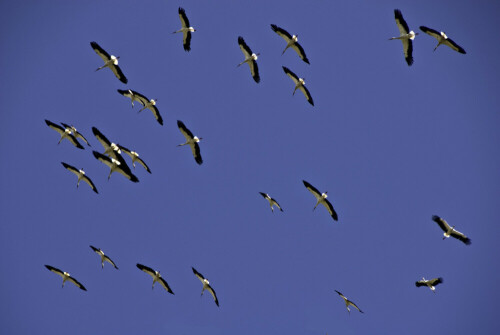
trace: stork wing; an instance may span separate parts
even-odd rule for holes
[[[323,204],[327,209],[329,213],[335,221],[338,221],[338,217],[337,214],[334,209],[332,205],[328,199],[324,199]]]
[[[90,145],[86,138],[79,132],[77,130],[75,127],[69,125],[62,122],[60,123],[67,129],[71,130],[76,138],[81,138],[89,147]]]
[[[282,66],[282,67],[284,71],[294,82],[296,85],[299,81],[299,79],[297,75],[286,67],[284,66]]]
[[[436,286],[441,283],[443,283],[443,278],[441,277],[437,278],[435,278],[428,281],[430,285],[435,286]]]
[[[248,64],[250,68],[251,74],[255,82],[258,83],[260,82],[260,78],[258,66],[256,60],[251,60],[253,61],[248,62]]]
[[[446,232],[448,231],[450,227],[448,223],[443,219],[436,215],[433,215],[432,218],[432,220],[436,222],[444,232]]]
[[[137,182],[139,181],[137,177],[133,174],[121,155],[117,154],[117,159],[114,160],[116,160],[120,163],[115,170],[116,171],[125,176],[125,177],[133,182]],[[114,162],[113,164],[112,158],[109,157],[96,151],[93,151],[94,157],[108,166],[108,167],[112,168],[115,164]]]
[[[160,283],[169,293],[174,294],[174,293],[171,289],[168,284],[163,277],[160,277],[159,281]]]
[[[72,166],[66,163],[62,162],[61,163],[64,167],[78,176],[80,172],[79,171],[79,170]]]
[[[441,37],[441,33],[435,30],[424,26],[420,26],[420,29],[425,33],[426,33],[431,36],[437,39],[438,41]]]
[[[249,58],[252,54],[252,51],[248,46],[244,40],[243,37],[239,36],[238,39],[238,43],[240,47],[240,48],[243,53],[245,57],[245,58]]]
[[[443,44],[445,44],[454,50],[460,53],[465,54],[466,54],[466,52],[462,47],[457,44],[452,40],[449,38],[447,38]]]
[[[190,26],[190,24],[187,16],[184,9],[180,7],[179,7],[178,11],[182,27],[185,28],[189,28]]]
[[[183,34],[183,47],[185,51],[190,51],[191,49],[190,45],[191,41],[192,35],[190,31],[184,31]]]
[[[111,145],[111,143],[96,127],[92,127],[92,131],[94,135],[98,140],[101,144],[106,151]]]
[[[156,271],[152,269],[151,268],[141,264],[137,263],[137,265],[136,266],[141,270],[148,274],[154,278],[156,274]]]
[[[61,276],[62,277],[64,277],[64,272],[57,268],[53,267],[49,265],[45,265],[46,268],[52,272],[53,272]]]
[[[163,120],[161,116],[157,107],[155,106],[150,106],[149,109],[151,110],[157,121],[160,125],[163,125]]]
[[[309,183],[307,181],[303,180],[303,183],[306,188],[318,199],[322,198],[321,192]],[[340,294],[337,290],[336,292]]]
[[[271,26],[272,30],[285,40],[288,44],[292,39],[292,36],[285,30],[279,27],[274,24],[271,24]]]
[[[413,56],[412,58],[413,48],[412,41],[409,39],[402,39],[403,49],[406,61],[409,67],[410,66],[413,64]]]
[[[278,202],[273,198],[270,198],[272,203],[274,203],[280,210],[281,211],[283,212],[283,210],[280,206]]]
[[[104,62],[106,62],[111,58],[109,54],[96,43],[97,42],[91,41],[90,44],[94,51],[101,57]]]
[[[456,230],[454,230],[449,234],[453,237],[461,241],[467,245],[470,245],[471,243],[471,241],[467,236],[460,232]]]
[[[118,268],[116,265],[108,256],[104,255],[104,261],[106,261],[110,263],[115,269],[119,269]]]
[[[400,34],[401,35],[399,36],[408,34],[409,32],[410,31],[408,26],[402,15],[401,11],[399,9],[395,9],[394,11],[396,23],[398,27]]]
[[[259,192],[261,195],[262,196],[266,199],[269,200],[270,198],[271,197],[267,194],[262,192]]]
[[[74,278],[70,276],[68,277],[68,281],[70,281],[74,284],[81,289],[85,291],[87,291],[87,289],[78,281]]]
[[[212,295],[215,302],[218,307],[219,307],[219,304],[218,299],[215,292],[211,286],[209,285],[207,285],[207,289],[211,294]]]
[[[136,94],[137,98],[136,100],[144,106],[150,101],[147,97],[142,94],[138,93],[139,92],[132,91],[135,96]]]
[[[297,53],[302,60],[308,64],[310,64],[309,60],[308,59],[302,46],[297,42],[298,43],[295,43],[291,46]]]
[[[360,310],[356,304],[349,300],[347,300],[347,303],[352,306],[356,308],[360,313],[365,313],[361,310]]]
[[[203,163],[203,158],[202,160],[199,144],[196,142],[191,142],[190,145],[195,161],[200,165]]]
[[[300,89],[306,98],[309,103],[313,106],[314,106],[314,103],[311,95],[309,91],[305,85],[301,85],[299,89]]]
[[[112,71],[115,75],[122,83],[127,84],[128,82],[128,80],[123,73],[121,69],[118,65],[110,64],[109,66]]]
[[[82,180],[83,180],[91,187],[94,192],[98,194],[98,191],[96,187],[92,181],[88,176],[84,175],[82,178]]]
[[[64,134],[65,130],[64,128],[59,125],[54,123],[50,121],[45,119],[45,123],[52,129],[56,131],[61,135]]]
[[[427,281],[420,280],[420,281],[415,282],[416,287],[427,286]]]
[[[91,245],[90,244],[90,248],[96,253],[100,254],[102,251],[102,250]]]
[[[183,135],[186,139],[186,141],[189,141],[193,139],[194,137],[193,133],[188,129],[182,121],[178,120],[177,123],[178,127]]]
[[[194,268],[193,266],[192,269],[192,270],[195,275],[202,283],[202,284],[206,283],[203,281],[205,280],[204,276],[195,269]]]

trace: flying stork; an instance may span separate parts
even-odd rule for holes
[[[80,149],[84,149],[85,148],[81,145],[73,134],[71,130],[67,128],[64,128],[48,120],[45,120],[45,123],[52,129],[56,131],[60,134],[60,138],[58,144],[65,138],[69,140],[74,146]]]
[[[141,270],[150,275],[153,279],[152,289],[154,289],[154,285],[157,281],[158,282],[164,287],[166,291],[172,294],[174,294],[174,293],[171,289],[168,284],[165,280],[161,275],[159,271],[156,271],[151,268],[141,264],[137,263],[137,267]]]
[[[96,127],[92,127],[92,131],[95,137],[96,137],[103,147],[105,149],[104,154],[118,160],[121,155],[121,151],[117,144],[114,143],[109,141]]]
[[[245,42],[243,38],[244,37],[239,36],[238,38],[238,42],[239,46],[245,57],[245,60],[237,65],[237,67],[241,66],[242,64],[247,63],[248,64],[253,78],[256,83],[260,83],[260,77],[257,62],[256,62],[260,53],[255,54],[252,51]]]
[[[178,11],[180,20],[182,25],[181,29],[173,32],[174,34],[177,33],[183,33],[183,46],[185,51],[190,51],[191,49],[190,45],[191,41],[191,33],[197,30],[190,26],[189,20],[186,15],[185,11],[183,8],[179,7]]]
[[[134,101],[140,101],[139,98],[139,93],[134,91],[130,89],[126,90],[117,89],[118,93],[126,97],[131,99],[132,109],[134,106]]]
[[[163,125],[163,120],[156,105],[157,99],[149,99],[141,93],[131,90],[122,90],[118,89],[117,91],[122,95],[131,99],[132,107],[134,107],[134,101],[138,101],[143,107],[137,112],[140,113],[145,109],[149,109],[153,114],[160,125]]]
[[[314,103],[311,95],[309,91],[305,85],[305,81],[303,78],[299,78],[297,75],[287,68],[287,67],[284,66],[282,67],[285,73],[286,74],[294,81],[295,85],[294,91],[293,92],[293,96],[298,88],[299,89],[300,89],[306,98],[309,103],[314,107]]]
[[[78,169],[64,162],[60,163],[68,170],[72,172],[78,177],[77,184],[77,188],[79,187],[79,183],[82,179],[83,180],[90,186],[95,193],[99,193],[96,187],[90,178],[86,176],[84,170],[82,169]]]
[[[114,262],[106,255],[104,253],[100,248],[97,248],[91,245],[90,246],[90,247],[93,251],[99,255],[101,259],[101,265],[103,270],[104,266],[104,262],[106,261],[110,263],[114,268],[118,270],[118,268]]]
[[[140,158],[138,153],[134,151],[132,151],[123,146],[119,144],[116,145],[122,150],[121,151],[125,152],[126,154],[130,156],[132,160],[132,164],[135,170],[135,162],[139,162],[146,170],[148,172],[151,174],[151,170],[150,169],[142,159]]]
[[[317,202],[313,209],[314,211],[316,208],[320,203],[325,206],[333,219],[333,220],[338,221],[338,217],[332,205],[327,198],[327,192],[322,193],[317,189],[309,183],[303,179],[303,183],[306,188],[314,195],[317,200]]]
[[[269,194],[261,192],[259,192],[267,201],[268,199],[272,212],[274,212],[274,207],[272,206],[276,206],[282,213],[283,211],[283,210],[280,206],[276,200],[269,196]]]
[[[73,134],[76,138],[80,138],[89,146],[91,146],[85,137],[79,132],[78,132],[76,128],[72,125],[71,126],[67,124],[61,122],[65,129],[69,129]]]
[[[400,37],[393,37],[388,40],[400,39],[402,43],[406,61],[409,67],[413,64],[413,56],[412,58],[413,47],[412,42],[417,34],[412,30],[411,32],[399,9],[395,9],[394,11],[396,23],[398,27],[400,33]]]
[[[49,265],[45,265],[46,268],[51,271],[61,276],[63,280],[62,285],[63,288],[65,283],[68,280],[77,286],[79,288],[85,291],[87,291],[87,289],[79,282],[74,278],[67,272],[62,271],[56,268]]]
[[[121,156],[118,156],[120,160],[113,158],[111,158],[96,151],[92,151],[95,158],[110,167],[110,172],[108,176],[108,181],[112,173],[116,171],[122,174],[128,179],[133,182],[139,182],[138,178],[133,174]]]
[[[337,294],[344,299],[346,306],[347,309],[350,315],[350,310],[349,305],[350,305],[356,308],[360,313],[365,313],[356,306],[356,304],[349,300],[340,292],[336,290],[335,291]]]
[[[177,123],[179,129],[186,139],[186,142],[178,145],[179,146],[181,146],[189,144],[191,148],[195,161],[200,165],[203,163],[202,157],[201,156],[199,144],[198,143],[204,138],[199,138],[196,136],[194,136],[192,132],[186,127],[182,121],[178,120]]]
[[[308,64],[310,64],[308,59],[303,48],[302,47],[298,42],[298,35],[291,35],[285,30],[279,27],[274,24],[271,24],[271,29],[275,32],[286,41],[287,44],[285,48],[282,53],[282,56],[288,48],[291,47],[293,48],[302,60]]]
[[[201,296],[202,296],[205,290],[208,290],[211,294],[217,306],[219,307],[219,303],[215,292],[211,286],[209,285],[209,281],[200,273],[193,267],[192,266],[192,270],[196,277],[200,280],[203,285]]]
[[[435,286],[436,286],[441,283],[443,283],[443,278],[439,277],[440,278],[435,278],[428,280],[427,280],[423,277],[421,278],[423,279],[416,282],[415,283],[416,287],[426,286],[429,287],[435,294]]]
[[[438,40],[438,43],[434,49],[434,51],[442,44],[449,46],[452,49],[460,53],[465,54],[466,54],[466,51],[452,40],[448,38],[446,34],[443,31],[439,32],[433,29],[424,26],[420,26],[420,29],[424,32]]]
[[[449,226],[449,225],[445,220],[440,217],[436,215],[432,215],[432,220],[435,221],[444,232],[443,236],[444,234],[443,240],[450,237],[450,236],[455,238],[461,241],[467,245],[471,245],[471,241],[467,236],[460,232],[454,229],[454,226]]]
[[[105,63],[104,65],[96,69],[96,71],[106,67],[110,68],[115,75],[121,82],[126,84],[128,82],[127,78],[126,78],[118,65],[118,60],[120,56],[109,55],[106,51],[99,46],[96,42],[93,41],[90,43],[92,48],[102,59]]]

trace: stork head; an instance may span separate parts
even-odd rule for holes
[[[195,28],[191,27],[189,27],[189,31],[191,32],[195,32],[197,30]]]
[[[200,142],[203,138],[200,137],[199,139],[197,136],[193,136],[195,137],[193,138],[195,142]]]

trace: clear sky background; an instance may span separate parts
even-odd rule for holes
[[[0,6],[1,55],[0,60],[0,148],[2,152],[0,212],[0,334],[282,334],[495,334],[499,328],[499,284],[500,127],[499,1],[110,1],[60,1],[1,1]],[[107,181],[109,169],[93,157],[92,150],[104,151],[90,130],[94,125],[108,138],[138,152],[152,170],[151,176],[139,165],[134,171],[141,182],[135,184],[116,173]],[[421,33],[414,41],[414,65],[407,67],[400,42],[387,40],[399,34],[394,18],[394,9],[399,7],[410,28]],[[139,114],[116,89],[132,89],[156,99],[165,124],[160,127],[149,110]],[[78,150],[45,125],[44,119],[74,124],[93,146]],[[108,69],[94,72],[103,62],[89,46],[94,40],[111,54],[120,55],[120,66],[130,82],[122,85]],[[312,65],[302,62],[292,49],[281,55],[286,43],[270,29],[272,23],[298,35]],[[253,82],[248,66],[235,67],[244,59],[236,41],[240,34],[259,57],[261,84]],[[181,120],[199,137],[204,164],[197,166],[188,147],[175,146],[185,141],[175,121]],[[315,200],[302,184],[302,179],[327,192],[340,218],[335,223],[322,206],[313,211]],[[421,24],[442,31],[467,51],[465,56],[443,46],[432,52],[438,41],[417,29]],[[470,247],[455,239],[442,240],[442,231],[430,218],[436,213],[472,239]],[[195,29],[189,54],[183,50],[181,34],[171,34],[180,27],[177,9],[182,5]],[[294,84],[282,71],[284,65],[305,79],[316,105],[310,106],[300,91],[292,96]],[[136,268],[138,262],[159,270],[176,294],[171,295]],[[96,195],[84,182],[76,189],[76,176],[63,168],[61,161],[84,169],[100,191]],[[61,289],[61,278],[45,269],[45,263],[69,272],[87,287],[87,293],[68,283]],[[221,301],[218,309],[208,292],[200,299],[201,284],[191,271],[192,266],[208,278]],[[91,244],[104,250],[121,269],[101,268],[99,257],[89,248]],[[422,277],[444,277],[435,293],[413,284]],[[348,312],[334,290],[340,290],[366,313]],[[281,204],[285,212],[273,213],[258,192],[267,192]]]

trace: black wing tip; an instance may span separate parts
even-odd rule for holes
[[[273,31],[276,32],[277,32],[278,28],[275,24],[272,24],[270,25]]]
[[[238,43],[240,44],[244,44],[245,42],[243,37],[242,36],[238,36]]]
[[[436,284],[440,284],[444,282],[442,277],[438,277],[436,283]]]
[[[181,13],[185,13],[185,9],[181,7],[178,8],[178,13],[181,14]]]
[[[53,270],[57,270],[57,269],[49,265],[44,265],[48,270],[52,271]]]
[[[177,120],[177,126],[180,128],[186,128],[183,122],[179,120]]]
[[[440,222],[442,220],[441,217],[440,217],[437,215],[433,215],[432,218],[432,220],[436,222]]]
[[[471,245],[471,239],[469,238],[467,238],[462,241],[467,245]]]
[[[131,181],[136,183],[140,181],[139,180],[134,174],[131,174],[130,179]]]
[[[90,248],[94,251],[99,251],[99,249],[91,245],[90,244]]]
[[[310,63],[308,59],[309,58],[304,57],[303,61],[306,63],[310,65]]]
[[[198,165],[202,165],[203,161],[201,157],[196,157],[195,160]]]

